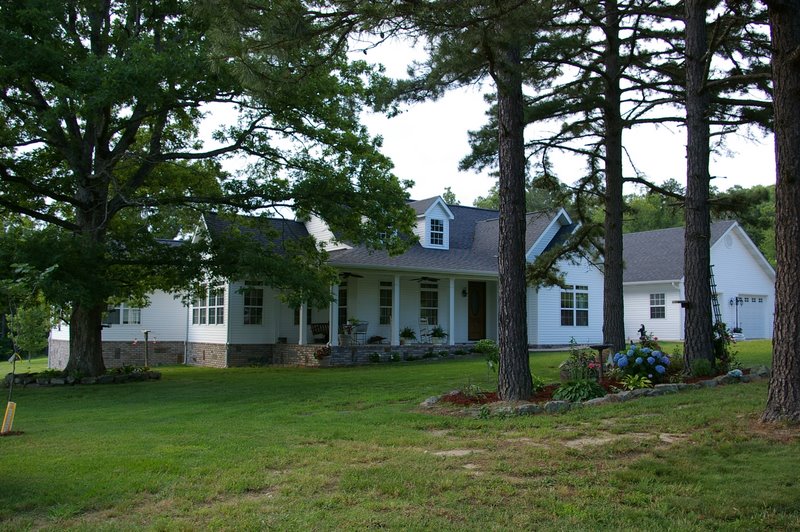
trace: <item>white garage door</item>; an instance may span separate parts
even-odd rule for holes
[[[740,296],[743,300],[742,304],[739,308],[739,322],[742,329],[742,333],[747,339],[756,338],[763,338],[767,337],[765,326],[766,322],[766,314],[769,307],[767,297],[762,295],[749,295],[745,294]]]

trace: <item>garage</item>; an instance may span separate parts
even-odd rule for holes
[[[765,338],[769,336],[766,326],[767,320],[767,312],[771,311],[767,296],[763,295],[741,294],[739,297],[741,302],[738,310],[739,326],[742,330],[742,334],[748,339],[757,338]]]

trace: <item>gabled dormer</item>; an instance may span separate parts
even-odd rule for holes
[[[437,196],[429,199],[411,202],[410,206],[415,209],[417,216],[417,223],[415,229],[415,233],[418,237],[422,247],[432,249],[441,249],[446,250],[450,248],[449,242],[450,228],[450,223],[455,218],[453,214],[441,197]]]
[[[318,216],[312,214],[304,223],[306,229],[323,247],[327,252],[346,249],[351,249],[352,246],[338,240],[325,221]]]
[[[548,224],[541,232],[531,231],[529,226],[527,233],[528,237],[526,259],[527,261],[532,262],[539,255],[547,249],[560,234],[563,239],[565,230],[569,234],[574,232],[577,227],[572,221],[566,210],[562,209],[557,210],[548,223],[544,217],[537,220],[540,223],[544,222]]]

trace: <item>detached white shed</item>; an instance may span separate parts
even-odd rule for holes
[[[647,331],[664,340],[683,340],[684,312],[676,301],[684,300],[684,229],[680,227],[624,235],[624,256],[625,262],[624,285],[625,335],[630,339],[639,338],[638,330],[643,324]],[[772,337],[775,271],[736,221],[721,221],[712,223],[710,249],[717,294],[723,319],[730,329],[738,328],[746,338],[767,338]]]

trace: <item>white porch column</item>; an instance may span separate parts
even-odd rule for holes
[[[448,342],[451,346],[455,344],[455,335],[456,331],[455,318],[455,278],[450,277],[449,280],[449,326],[450,330],[448,336],[449,342]]]
[[[331,289],[333,297],[332,301],[329,306],[329,341],[331,346],[339,346],[339,334],[338,336],[339,325],[338,321],[339,317],[338,307],[339,303],[338,299],[339,289],[339,284],[334,284]]]
[[[392,312],[390,340],[390,345],[400,345],[400,339],[400,275],[395,275],[393,280],[392,301]]]
[[[307,345],[307,330],[308,326],[307,321],[307,303],[303,302],[300,307],[299,324],[299,345]]]

